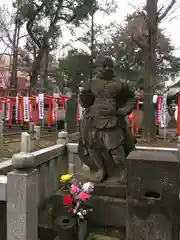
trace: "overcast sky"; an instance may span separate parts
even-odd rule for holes
[[[136,9],[134,8],[140,8],[144,3],[145,5],[146,0],[121,0],[117,0],[119,6],[117,12],[110,17],[106,17],[101,14],[100,13],[97,17],[96,15],[96,21],[99,23],[107,23],[111,21],[115,20],[119,23],[123,22],[124,19],[127,14],[132,12]],[[165,29],[166,34],[171,38],[172,42],[176,48],[177,49],[175,53],[178,56],[180,56],[180,0],[176,0],[179,7],[176,11],[172,12],[169,16],[161,25],[161,27]],[[10,7],[12,4],[12,0],[0,0],[0,5],[4,4],[8,4]],[[163,2],[166,6],[170,1],[171,0],[159,0],[159,5],[163,4]],[[0,52],[4,52],[4,46],[1,42],[0,45]],[[68,38],[72,37],[67,34],[65,34],[64,41],[66,42]],[[133,2],[133,6],[131,5]]]

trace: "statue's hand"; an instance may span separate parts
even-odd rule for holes
[[[126,116],[127,114],[126,108],[120,108],[117,110],[117,114],[121,116]]]

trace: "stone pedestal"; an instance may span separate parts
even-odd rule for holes
[[[105,227],[116,228],[120,229],[125,227],[126,217],[126,192],[127,186],[116,181],[113,178],[112,181],[101,183],[94,183],[95,185],[94,192],[92,193],[93,197],[87,202],[90,208],[93,207],[93,212],[88,213],[88,223],[90,226],[101,227]],[[60,207],[61,203],[63,203],[63,196],[68,194],[60,190],[54,195],[55,202],[54,200],[55,212],[55,218],[60,215],[62,210]],[[87,182],[92,181],[91,176],[88,172],[84,172],[84,174],[76,174],[76,179],[80,180],[83,182]]]
[[[19,239],[28,240],[38,240],[38,234],[37,230],[38,222],[38,182],[38,170],[26,171],[21,171],[15,170],[9,173],[8,172],[7,191],[7,240],[15,240]]]
[[[153,240],[157,239],[170,240],[179,240],[179,226],[178,228],[179,220],[179,162],[176,156],[171,153],[159,152],[135,151],[129,154],[128,160],[128,183],[127,200],[128,202],[126,228],[126,240],[133,240],[139,239],[144,240]]]

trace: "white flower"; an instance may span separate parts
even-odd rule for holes
[[[82,213],[83,215],[87,215],[87,210],[83,210]]]
[[[81,219],[85,219],[84,218],[81,212],[77,212],[77,216]]]
[[[94,184],[90,182],[86,182],[88,183],[84,183],[82,187],[82,190],[86,192],[92,192],[94,188]]]

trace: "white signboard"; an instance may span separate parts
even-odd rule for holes
[[[39,94],[38,97],[38,105],[39,115],[39,119],[42,120],[44,119],[44,94]]]
[[[164,93],[162,101],[162,107],[161,122],[161,127],[166,127],[166,123],[167,121],[166,117],[167,113],[167,93],[168,92]]]
[[[29,122],[30,121],[29,106],[29,97],[25,96],[23,98],[23,103],[24,109],[23,107],[24,111],[24,122]]]

